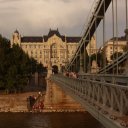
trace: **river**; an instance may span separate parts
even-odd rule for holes
[[[44,109],[57,110],[61,110],[65,111],[70,110],[75,110],[75,112],[57,112],[59,113],[54,112],[34,113],[10,113],[12,112],[4,113],[0,113],[0,128],[103,128],[103,126],[94,118],[89,114],[86,110],[82,112],[76,112],[76,110],[81,110],[82,108],[83,107],[79,104],[68,95],[58,86],[54,83],[48,82],[47,80],[47,88],[45,93],[45,97],[43,97],[44,103]]]
[[[78,112],[80,113],[0,113],[0,128],[103,128],[100,123],[96,120],[87,112],[82,113]]]

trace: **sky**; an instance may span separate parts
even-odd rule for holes
[[[11,34],[16,30],[14,29],[18,29],[22,36],[23,35],[35,35],[33,36],[40,35],[46,35],[51,27],[51,29],[59,29],[60,33],[75,36],[80,36],[81,32],[86,20],[91,7],[93,2],[97,0],[0,0],[0,33],[5,36],[10,38]]]
[[[82,31],[84,27],[87,23],[87,20],[91,11],[89,10],[93,7],[94,7],[97,0],[0,0],[0,34],[10,39],[12,35],[12,34],[17,28],[21,35],[22,36],[40,36],[47,35],[49,31],[50,27],[52,29],[56,29],[58,28],[61,34],[68,36],[82,36]],[[124,34],[125,24],[125,0],[117,0],[118,2],[118,31],[120,35],[119,36]],[[110,6],[106,14],[106,22],[107,20],[106,27],[106,33],[110,36],[105,36],[111,39],[112,35],[112,19],[111,8]],[[100,39],[100,42],[102,42],[101,39],[102,29],[98,30]]]

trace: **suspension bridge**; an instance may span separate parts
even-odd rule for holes
[[[102,23],[102,34],[99,35],[102,40],[104,49],[106,40],[105,39],[107,35],[106,29],[107,20],[106,15],[108,8],[110,8],[111,14],[111,28],[112,32],[111,33],[111,37],[113,37],[113,53],[115,52],[114,50],[115,44],[118,45],[118,38],[119,26],[118,21],[119,17],[118,12],[119,14],[119,7],[118,9],[119,0],[98,0],[90,17],[87,25],[85,29],[84,28],[84,33],[80,41],[76,51],[69,63],[67,63],[66,68],[68,72],[74,72],[79,70],[78,78],[73,78],[62,75],[64,74],[51,75],[50,79],[58,85],[77,101],[84,107],[85,107],[87,111],[107,128],[124,128],[128,127],[128,48],[121,56],[117,56],[112,62],[108,64],[106,60],[106,56],[103,48],[102,51],[104,58],[102,67],[94,73],[91,73],[91,57],[87,62],[87,53],[86,48],[91,40],[91,38],[95,33],[96,37],[98,32],[98,28]],[[124,3],[124,13],[125,17],[121,20],[125,21],[125,37],[126,43],[128,40],[128,17],[127,0],[123,0],[120,2]],[[123,70],[120,72],[121,65],[123,65]],[[96,56],[96,63],[98,60]]]

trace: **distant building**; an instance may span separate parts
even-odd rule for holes
[[[124,52],[124,48],[127,44],[126,37],[125,36],[123,37],[119,37],[117,38],[115,37],[106,42],[105,46],[103,46],[105,47],[101,49],[105,51],[105,53],[108,63],[111,63],[112,62],[111,55],[112,55],[116,52],[120,52],[123,53]]]
[[[35,59],[40,63],[47,67],[50,62],[51,62],[52,66],[54,65],[58,66],[58,68],[65,65],[70,60],[76,49],[79,41],[80,41],[81,37],[70,37],[62,35],[59,33],[58,29],[56,30],[51,30],[51,28],[48,34],[49,35],[39,36],[25,36],[21,37],[20,33],[16,30],[13,34],[11,41],[11,46],[14,44],[18,44],[29,56],[34,58]]]
[[[13,33],[11,41],[11,46],[13,46],[13,44],[18,44],[29,56],[34,58],[35,59],[40,63],[42,63],[45,67],[49,67],[48,66],[50,62],[52,66],[56,66],[60,69],[61,66],[65,66],[66,63],[70,61],[70,60],[74,54],[78,45],[79,40],[80,42],[81,37],[72,37],[61,35],[58,30],[51,30],[50,28],[48,35],[40,36],[23,36],[23,38],[17,30]],[[95,52],[96,46],[95,38],[93,37],[91,42],[91,46],[89,43],[88,45],[86,49],[87,49],[88,54],[90,54],[90,46],[91,48],[91,54],[93,54]]]

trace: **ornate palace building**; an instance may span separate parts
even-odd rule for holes
[[[61,66],[65,66],[65,65],[71,58],[75,52],[78,45],[79,40],[80,42],[81,37],[70,37],[62,35],[59,33],[58,29],[56,30],[51,30],[50,28],[48,35],[40,36],[23,36],[23,38],[17,30],[13,33],[13,35],[11,41],[11,46],[14,44],[18,44],[29,56],[34,58],[35,59],[40,63],[42,63],[46,68],[51,62],[52,66],[55,65],[60,69]],[[92,47],[96,46],[95,42],[95,38],[93,38],[92,45],[91,45]],[[89,47],[88,45],[87,50],[89,53]],[[94,47],[93,49],[95,49]],[[93,51],[92,52],[93,54]]]

